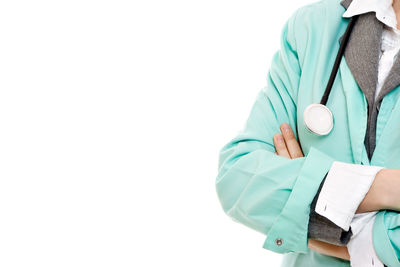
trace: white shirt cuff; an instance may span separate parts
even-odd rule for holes
[[[348,250],[350,257],[350,263],[352,267],[383,267],[384,265],[382,261],[378,257],[375,251],[373,244],[373,226],[376,216],[376,212],[369,212],[365,213],[355,214],[351,227],[353,228],[353,222],[357,230],[356,234],[353,234],[350,240],[347,245]]]
[[[334,161],[326,178],[317,200],[315,211],[319,214],[325,217],[346,231],[348,231],[356,210],[368,191],[378,171],[384,168],[382,167],[347,163],[336,161]]]

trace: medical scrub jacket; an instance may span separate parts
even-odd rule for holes
[[[298,8],[286,22],[281,33],[280,50],[274,54],[267,76],[267,84],[256,96],[248,118],[243,127],[234,138],[222,147],[219,154],[218,173],[216,180],[216,190],[224,211],[234,220],[266,235],[264,248],[284,255],[281,267],[351,266],[349,261],[321,254],[309,249],[307,237],[310,205],[325,175],[335,160],[350,163],[380,166],[387,168],[400,168],[400,124],[399,85],[383,98],[377,120],[376,135],[376,146],[370,162],[364,143],[366,131],[368,106],[366,98],[353,76],[343,56],[327,105],[334,115],[334,127],[327,136],[319,136],[309,131],[303,123],[303,112],[310,103],[319,103],[324,92],[340,44],[339,39],[345,32],[349,19],[341,17],[345,10],[338,0],[323,0]],[[400,215],[397,211],[381,210],[377,214],[373,229],[373,243],[378,256],[388,267],[400,266]],[[273,143],[273,135],[280,132],[280,125],[284,122],[289,123],[300,143],[305,157],[290,159],[276,155]]]

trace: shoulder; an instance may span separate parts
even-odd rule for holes
[[[304,31],[316,29],[322,29],[336,26],[340,22],[345,9],[341,4],[341,0],[321,0],[305,5],[299,8],[293,13],[289,19],[289,26],[291,26],[293,31],[299,30],[300,31]]]
[[[324,20],[324,21],[335,18],[341,17],[345,10],[341,3],[341,0],[319,0],[312,3],[307,4],[300,7],[296,10],[292,16],[296,18],[297,21],[302,22],[300,21],[315,20],[319,21]]]
[[[346,24],[346,20],[341,17],[345,11],[345,9],[341,4],[341,0],[320,0],[315,2],[302,6],[295,11],[289,18],[285,26],[287,33],[287,41],[290,42],[293,47],[300,54],[304,54],[311,46],[314,50],[317,46],[322,44],[322,40],[330,37],[335,39],[339,37],[344,25]]]

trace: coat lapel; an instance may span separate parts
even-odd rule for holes
[[[374,100],[378,71],[380,42],[383,29],[383,24],[377,20],[374,12],[370,12],[361,15],[355,25],[345,52],[345,58],[353,75],[366,97],[370,108],[372,107],[374,102],[379,103],[383,98],[386,95],[394,89],[400,84],[400,57],[397,57],[375,101]],[[340,3],[346,10],[352,2],[352,0],[343,0]],[[340,39],[341,42],[343,35]]]
[[[339,3],[346,9],[348,8],[352,1],[353,0],[343,0]]]
[[[369,107],[373,106],[376,87],[378,74],[379,58],[379,51],[381,44],[381,37],[383,29],[383,24],[378,20],[377,20],[374,12],[369,12],[360,15],[355,24],[349,39],[344,55],[347,63],[356,81],[366,97]],[[344,0],[340,3],[347,9],[352,0]],[[399,62],[399,69],[400,67],[400,60]],[[341,42],[343,35],[340,39]]]

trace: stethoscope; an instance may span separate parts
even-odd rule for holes
[[[314,133],[318,135],[326,135],[330,133],[333,127],[333,117],[332,113],[328,107],[326,106],[332,86],[336,76],[340,63],[342,57],[353,27],[358,16],[353,16],[350,20],[346,30],[341,44],[337,55],[335,61],[328,83],[323,96],[319,104],[310,104],[305,110],[303,115],[304,123],[309,130]]]

